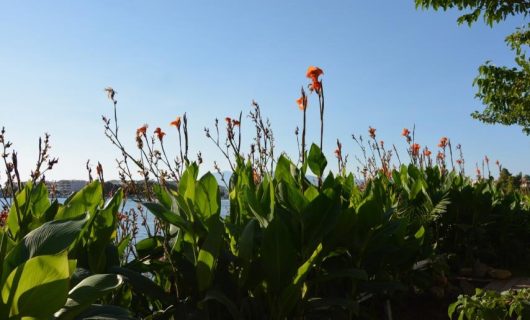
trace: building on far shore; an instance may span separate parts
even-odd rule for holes
[[[51,186],[54,185],[57,196],[67,196],[82,189],[87,183],[87,181],[81,180],[58,180],[60,181],[51,182],[47,182],[48,188],[51,189]]]

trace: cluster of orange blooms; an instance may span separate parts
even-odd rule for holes
[[[310,66],[307,71],[306,76],[312,81],[308,88],[312,91],[316,91],[319,95],[322,88],[322,83],[319,79],[319,76],[323,74],[323,70],[315,66]],[[303,91],[302,90],[302,95],[298,100],[297,98],[296,102],[300,110],[305,111],[307,107],[307,97]]]
[[[240,126],[240,121],[239,121],[235,119],[229,118],[231,117],[226,117],[225,120],[226,121],[228,126],[233,126],[231,127]]]
[[[147,123],[143,125],[136,130],[136,134],[137,138],[139,138],[143,136],[146,136],[148,127]],[[160,127],[157,127],[154,131],[154,133],[161,142],[166,134]],[[175,127],[179,130],[180,130],[181,124],[181,117],[177,116],[175,120],[170,123],[170,125]]]

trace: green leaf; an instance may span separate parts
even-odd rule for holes
[[[144,258],[147,256],[154,258],[159,257],[163,254],[163,250],[162,243],[164,239],[160,236],[152,237],[143,239],[136,243],[135,247],[137,252],[140,259]]]
[[[217,216],[213,216],[207,223],[209,232],[204,243],[200,249],[198,257],[196,271],[199,290],[202,291],[208,289],[213,279],[215,266],[217,258],[218,258],[219,250],[222,240],[223,229],[223,225]]]
[[[295,180],[294,176],[296,172],[296,167],[285,155],[281,155],[277,162],[274,174],[275,178],[278,182],[283,181],[290,185],[297,185],[296,178]]]
[[[296,271],[297,251],[291,238],[289,230],[279,216],[275,216],[263,232],[262,249],[261,251],[263,267],[268,285],[272,292],[280,292],[291,280]]]
[[[188,166],[182,175],[180,181],[178,190],[180,195],[184,197],[185,199],[189,199],[193,201],[195,199],[196,181],[198,174],[198,167],[194,162]]]
[[[309,167],[314,174],[318,176],[322,176],[326,166],[327,166],[327,161],[324,155],[320,149],[317,145],[313,143],[311,146],[309,154],[307,159]]]
[[[214,215],[220,215],[221,202],[219,188],[216,178],[210,173],[207,173],[200,179],[196,187],[195,196],[195,202],[204,221]]]
[[[15,247],[8,255],[4,262],[4,271],[9,272],[19,265],[36,256],[56,254],[65,250],[77,239],[88,220],[88,216],[84,215],[74,220],[64,220],[47,222],[40,227],[27,234]]]
[[[87,185],[68,200],[59,209],[55,218],[57,220],[72,218],[78,216],[87,212],[93,214],[94,214],[95,210],[101,203],[103,198],[102,197],[103,190],[100,181],[94,181]]]
[[[123,201],[123,192],[120,188],[107,203],[103,209],[97,209],[95,215],[91,231],[91,236],[89,240],[88,251],[88,261],[91,271],[97,273],[104,272],[108,266],[108,257],[107,247],[111,242],[115,235],[117,226],[117,213]]]
[[[422,225],[417,232],[416,232],[414,236],[416,239],[420,239],[424,237],[425,231],[424,227]]]
[[[32,182],[27,182],[23,189],[18,192],[16,196],[18,207],[18,212],[14,201],[12,205],[7,220],[7,224],[14,238],[20,238],[19,233],[22,228],[22,232],[21,236],[24,236],[30,229],[30,225],[34,228],[38,227],[42,222],[44,214],[50,205],[47,188],[44,183],[39,183],[35,186]],[[21,221],[18,220],[20,216]]]
[[[130,312],[126,309],[117,306],[111,305],[101,305],[93,304],[85,311],[79,315],[78,315],[77,319],[105,320],[133,320],[137,318],[132,317]]]
[[[232,319],[241,319],[241,317],[236,305],[222,292],[218,290],[212,289],[206,293],[205,298],[201,301],[199,302],[199,306],[204,307],[205,303],[212,300],[220,303],[226,307],[230,314]]]
[[[162,206],[156,203],[144,202],[142,204],[154,215],[162,221],[169,223],[178,227],[185,231],[189,231],[190,227],[189,223],[177,214],[168,210]]]
[[[156,197],[159,202],[165,209],[170,210],[172,209],[173,205],[172,197],[165,187],[162,186],[158,184],[154,184],[153,187],[153,193],[154,191]]]
[[[55,313],[55,317],[66,320],[73,319],[87,308],[98,299],[103,297],[108,293],[122,286],[123,280],[121,276],[113,274],[97,274],[88,277],[83,280],[72,289],[70,290],[65,306]]]
[[[9,316],[25,316],[39,318],[48,318],[52,316],[54,312],[63,306],[67,298],[69,286],[69,265],[66,251],[61,254],[53,256],[49,255],[38,256],[30,259],[11,272],[2,288],[2,298],[9,308]]]

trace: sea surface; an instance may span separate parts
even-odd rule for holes
[[[127,200],[123,209],[124,212],[128,212],[131,210],[136,210],[138,206],[138,203],[132,200]],[[229,199],[221,199],[221,216],[226,216],[229,212]],[[149,226],[151,230],[153,230],[154,220],[154,215],[151,214],[147,208],[143,207],[144,210],[148,213],[147,217],[147,221]],[[146,229],[139,224],[139,231],[137,240],[139,240],[147,237]],[[59,203],[63,203],[67,198],[58,198]],[[11,199],[6,199],[9,201]]]

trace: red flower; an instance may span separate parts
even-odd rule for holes
[[[181,123],[181,117],[177,116],[175,120],[170,123],[171,126],[175,126],[178,129],[180,129]]]
[[[227,123],[228,124],[230,124],[232,120],[230,117],[226,117],[225,120]]]
[[[439,142],[438,147],[443,148],[445,148],[447,146],[448,142],[448,138],[446,137],[442,137],[440,140],[440,144]]]
[[[405,136],[406,137],[410,135],[410,131],[406,128],[404,128],[402,132],[402,136]]]
[[[411,146],[411,152],[413,156],[418,156],[419,154],[419,150],[420,152],[421,146],[419,144],[415,143]]]
[[[337,148],[334,152],[336,156],[336,157],[340,159],[341,157],[341,152],[340,148]]]
[[[139,137],[143,135],[144,137],[146,134],[146,133],[148,126],[149,125],[145,124],[143,126],[137,129],[136,133],[137,137]]]
[[[371,138],[375,139],[376,135],[375,132],[376,134],[376,129],[371,127],[370,126],[368,131]]]
[[[310,66],[307,71],[306,76],[312,80],[312,84],[309,86],[311,90],[320,91],[322,87],[322,85],[318,78],[319,78],[319,76],[323,74],[323,70],[319,68],[314,66]]]
[[[161,129],[160,127],[157,127],[154,132],[157,136],[160,141],[162,141],[164,136],[166,135]]]
[[[240,126],[240,121],[236,120],[232,120],[233,127],[234,126]]]

